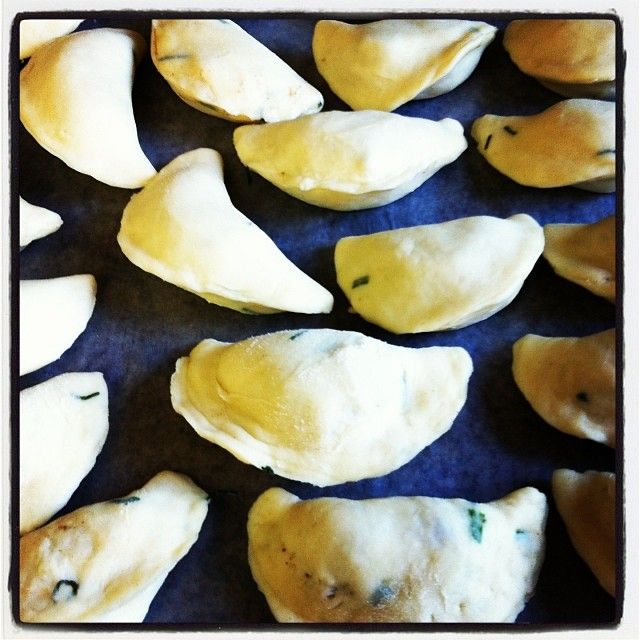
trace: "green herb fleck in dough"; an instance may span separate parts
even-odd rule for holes
[[[609,154],[615,154],[616,150],[615,149],[607,148],[608,149],[603,149],[597,152],[596,155],[597,156]]]
[[[514,136],[517,134],[517,133],[518,132],[508,125],[507,125],[503,127],[504,130],[511,135]]]
[[[291,336],[290,337],[289,339],[292,341],[303,335],[303,334],[307,332],[305,330],[297,332]]]
[[[589,401],[589,397],[586,391],[581,391],[576,394],[576,398],[578,401],[587,403]]]
[[[389,585],[388,581],[382,581],[374,590],[370,595],[368,599],[368,602],[371,606],[376,607],[382,606],[387,604],[396,596],[395,590]]]
[[[180,60],[188,59],[192,57],[191,54],[172,54],[164,56],[163,56],[157,59],[158,62],[163,62],[167,61]]]
[[[82,400],[87,400],[97,396],[100,395],[100,392],[95,392],[90,394],[82,396],[76,396],[77,399]]]
[[[250,308],[246,307],[242,307],[240,310],[241,312],[246,314],[249,315],[261,315],[260,313]]]
[[[472,508],[468,510],[468,514],[470,518],[470,530],[472,538],[477,542],[480,543],[482,540],[483,527],[486,521],[486,517],[485,514]]]
[[[135,502],[139,501],[141,499],[137,496],[127,496],[129,497],[116,498],[109,501],[110,502],[114,504],[122,504],[126,505]]]
[[[273,469],[269,466],[268,465],[266,466],[261,467],[261,471],[262,470],[269,474],[274,475],[274,473]]]
[[[79,584],[73,580],[64,579],[57,582],[52,593],[52,598],[55,603],[64,602],[69,600],[77,595]]]
[[[489,134],[485,142],[484,149],[485,150],[487,150],[488,149],[492,138],[492,134]]]
[[[525,535],[526,533],[527,532],[523,529],[519,528],[520,529],[516,529],[515,533],[517,534],[515,535]]]
[[[364,275],[355,279],[352,284],[352,289],[365,285],[369,283],[369,277],[368,275]]]

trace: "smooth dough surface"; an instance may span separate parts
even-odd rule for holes
[[[279,57],[231,20],[179,20],[152,20],[151,54],[155,66],[180,98],[193,107],[205,113],[229,120],[245,122],[263,120],[270,122],[292,119],[321,110],[324,102],[322,94],[301,77]]]
[[[174,409],[183,415],[200,436],[225,448],[240,460],[288,478],[323,486],[384,475],[407,462],[425,447],[449,429],[465,401],[472,364],[467,351],[457,347],[435,347],[416,349],[393,346],[355,332],[326,329],[311,329],[296,331],[283,331],[255,337],[231,344],[209,339],[198,344],[189,355],[178,360],[171,382],[171,397]]]
[[[63,222],[60,216],[56,213],[48,209],[31,204],[20,197],[19,200],[19,245],[21,250],[34,240],[44,237],[54,232],[61,226]]]
[[[61,36],[69,34],[77,28],[82,21],[77,19],[25,19],[20,22],[20,33],[19,56],[21,60],[30,57],[36,49]]]
[[[144,154],[139,144],[133,110],[131,92],[136,62],[141,58],[145,45],[142,36],[132,31],[117,29],[101,28],[78,32],[59,38],[37,50],[20,73],[20,118],[27,131],[49,152],[77,171],[87,174],[108,185],[132,189],[141,187],[156,171]]]
[[[353,25],[334,20],[321,20],[316,23],[312,44],[314,58],[319,71],[336,95],[354,109],[370,109],[392,111],[410,100],[434,97],[452,90],[468,78],[475,68],[485,47],[493,40],[497,28],[486,23],[477,21],[436,19],[431,20],[388,19],[364,24]]]
[[[56,360],[71,346],[86,327],[95,306],[97,285],[94,277],[88,273],[56,278],[36,280],[21,280],[19,293],[20,331],[19,374],[22,375],[36,370]]]
[[[596,192],[611,192],[615,190],[615,147],[616,143],[615,124],[615,103],[588,99],[570,99],[555,104],[539,114],[527,116],[508,116],[486,115],[474,120],[471,133],[478,145],[478,150],[493,167],[513,180],[523,185],[541,188],[572,186]]]
[[[513,375],[518,386],[535,411],[549,424],[568,434],[606,444],[615,447],[615,329],[582,337],[545,337],[529,334],[519,339],[513,346]]]
[[[607,472],[588,471],[581,473],[568,469],[559,469],[554,472],[552,480],[553,495],[559,512],[566,526],[572,542],[578,553],[588,565],[602,586],[610,595],[615,596],[616,580],[616,543],[615,494],[615,474]]]
[[[542,228],[533,218],[524,214],[517,214],[505,220],[488,216],[467,217],[443,223],[404,228],[367,235],[342,238],[335,247],[335,261],[338,283],[356,312],[369,321],[395,333],[413,333],[463,327],[486,318],[503,308],[515,297],[542,251],[544,243]]]
[[[158,474],[142,487],[126,496],[80,508],[20,538],[20,619],[24,622],[142,622],[151,601],[173,567],[186,554],[197,538],[208,509],[208,496],[187,477],[170,471],[165,471]]]
[[[534,77],[548,88],[569,97],[615,98],[616,51],[615,46],[615,21],[603,19],[530,19],[513,21],[506,27],[503,43],[513,62],[525,73]]]
[[[594,223],[586,224],[573,223],[569,224],[548,224],[544,226],[545,246],[543,255],[549,262],[557,274],[586,288],[593,293],[615,303],[616,291],[616,239],[615,214]]]
[[[30,531],[43,524],[65,505],[77,487],[93,466],[107,436],[108,428],[108,391],[102,372],[77,372],[62,374],[20,392],[20,469],[20,534]]]
[[[249,558],[252,574],[278,622],[513,622],[533,592],[544,553],[544,532],[547,510],[545,495],[528,486],[491,503],[480,504],[461,499],[444,499],[425,497],[397,497],[362,500],[325,498],[303,501],[279,487],[270,489],[261,495],[250,510],[248,520]]]
[[[244,125],[234,130],[233,141],[241,162],[287,193],[310,204],[337,210],[355,210],[375,207],[390,203],[411,192],[445,165],[454,161],[467,147],[462,126],[458,121],[448,118],[436,121],[371,110],[350,112],[329,111],[299,118],[293,121],[258,125]]]
[[[288,260],[265,233],[233,206],[224,184],[222,158],[217,151],[203,148],[184,153],[165,166],[141,191],[133,196],[124,211],[118,241],[125,255],[139,267],[200,296],[210,302],[246,313],[272,313],[280,311],[291,311],[305,313],[329,313],[333,304],[332,295]]]

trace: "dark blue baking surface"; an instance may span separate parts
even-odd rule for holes
[[[292,261],[335,294],[335,308],[331,314],[310,316],[287,313],[268,316],[247,316],[214,305],[137,268],[124,257],[116,241],[122,211],[133,192],[108,186],[73,170],[41,148],[20,125],[12,159],[19,164],[19,192],[27,201],[57,211],[65,222],[59,231],[30,245],[15,259],[21,278],[44,278],[92,272],[98,281],[97,306],[86,330],[60,360],[19,379],[20,390],[67,371],[103,371],[109,387],[110,431],[96,464],[63,511],[126,494],[165,468],[186,473],[212,496],[209,512],[196,545],[174,569],[152,603],[146,623],[195,623],[212,628],[225,623],[251,626],[275,623],[267,605],[252,579],[246,559],[246,517],[252,502],[266,488],[279,485],[302,497],[335,496],[354,498],[400,495],[422,495],[490,501],[529,484],[548,496],[547,552],[536,591],[517,622],[575,626],[609,624],[619,616],[613,599],[604,591],[573,549],[551,498],[550,481],[554,468],[614,470],[615,453],[605,446],[568,436],[550,427],[531,410],[511,376],[511,345],[526,332],[554,336],[584,335],[615,326],[615,306],[556,275],[541,257],[515,300],[496,316],[461,330],[397,337],[348,312],[348,303],[335,281],[333,245],[344,236],[483,214],[505,217],[522,211],[530,214],[541,223],[594,221],[616,211],[615,197],[568,188],[541,190],[521,186],[495,171],[478,153],[468,131],[474,119],[484,114],[534,114],[562,99],[517,70],[500,44],[505,20],[484,19],[501,28],[470,79],[448,95],[404,105],[397,113],[434,119],[453,116],[463,124],[470,145],[463,155],[406,197],[385,207],[357,212],[335,212],[308,205],[290,197],[241,165],[231,143],[235,124],[200,113],[182,102],[155,69],[148,54],[139,65],[132,92],[141,146],[158,170],[187,149],[215,147],[224,156],[226,184],[234,205],[260,226]],[[322,489],[274,476],[242,463],[221,448],[201,439],[171,405],[168,384],[177,359],[206,337],[233,341],[274,330],[323,327],[355,330],[391,343],[408,346],[461,345],[469,351],[475,363],[466,404],[449,431],[397,471],[383,477]],[[324,94],[326,109],[347,109],[317,73],[310,48],[315,16],[238,19],[239,24],[267,45]],[[150,15],[125,13],[85,21],[81,28],[112,26],[131,28],[150,38]]]

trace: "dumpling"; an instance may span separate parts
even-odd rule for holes
[[[124,211],[118,241],[125,255],[139,267],[216,304],[246,313],[272,313],[280,311],[292,311],[304,313],[329,313],[334,299],[329,292],[305,274],[286,258],[267,235],[234,207],[224,186],[222,158],[216,150],[201,148],[182,154],[171,162],[138,193],[133,196]]]
[[[516,296],[543,249],[544,239],[541,226],[527,214],[517,214],[505,220],[488,216],[467,217],[442,223],[393,230],[362,236],[345,237],[338,241],[335,250],[335,261],[338,283],[356,312],[369,321],[395,333],[413,333],[463,327],[486,318],[503,308]]]
[[[33,205],[19,197],[19,243],[21,250],[34,240],[44,237],[54,232],[61,226],[63,222],[60,216],[56,213],[45,208]]]
[[[543,188],[572,186],[591,191],[607,193],[615,190],[615,103],[588,99],[572,99],[559,102],[539,114],[528,116],[508,116],[486,115],[474,120],[471,133],[478,144],[478,150],[494,168],[522,185]]]
[[[516,383],[532,407],[547,423],[568,434],[615,446],[615,329],[583,337],[553,338],[529,334],[519,339],[513,346],[513,373]]]
[[[546,19],[514,20],[506,27],[503,43],[512,60],[522,72],[534,77],[546,87],[568,97],[615,98],[615,72],[616,60],[615,21],[606,19]]]
[[[321,93],[308,83],[281,59],[230,19],[178,20],[152,20],[151,56],[155,66],[179,97],[191,106],[205,113],[229,120],[245,122],[263,120],[270,122],[291,119],[321,110],[324,102]]]
[[[371,208],[388,204],[413,191],[443,166],[454,161],[467,147],[462,125],[451,118],[435,121],[376,111],[362,111],[350,112],[328,111],[286,122],[237,127],[233,135],[233,141],[241,162],[287,193],[310,204],[337,210],[351,210]]]
[[[283,489],[273,487],[258,497],[248,516],[249,561],[253,577],[279,622],[513,622],[533,593],[544,553],[547,508],[545,495],[529,486],[493,502],[480,504],[466,500],[425,497],[398,497],[358,500],[323,498],[303,501]]]
[[[545,246],[543,254],[557,274],[588,289],[588,290],[615,303],[616,289],[616,259],[615,216],[611,215],[597,222],[589,224],[548,224],[544,226]]]
[[[189,355],[178,360],[171,381],[171,398],[174,409],[186,419],[200,436],[225,448],[240,460],[285,477],[324,486],[383,475],[401,466],[449,429],[465,401],[472,364],[467,351],[457,347],[437,347],[413,349],[390,345],[355,332],[325,329],[278,332],[251,338],[232,344],[209,339],[198,344]]]
[[[20,542],[20,617],[21,622],[142,622],[150,604],[168,574],[195,542],[208,510],[208,496],[187,477],[170,471],[165,471],[158,474],[141,488],[124,497],[83,507],[21,537]]]
[[[615,597],[616,570],[615,474],[608,472],[586,471],[582,473],[568,469],[558,469],[552,475],[552,489],[557,508],[564,522],[571,540],[576,550],[590,568],[603,588],[611,595]]]
[[[408,101],[434,97],[450,91],[467,79],[476,67],[485,48],[494,38],[496,28],[486,23],[477,21],[436,19],[430,20],[389,19],[363,24],[353,25],[334,20],[319,20],[315,27],[312,44],[315,61],[319,71],[336,95],[354,109],[370,109],[392,111]]]
[[[70,33],[76,29],[82,21],[77,19],[25,19],[20,22],[20,35],[19,56],[21,60],[30,57],[37,48],[59,37]]]
[[[131,189],[140,187],[156,172],[139,145],[133,111],[131,93],[135,65],[142,55],[145,45],[141,35],[127,30],[103,28],[78,32],[59,38],[38,49],[20,73],[20,118],[27,131],[48,151],[74,169],[109,185]]]
[[[97,289],[95,278],[90,273],[49,279],[35,280],[21,280],[19,293],[20,319],[19,346],[19,374],[22,375],[36,370],[56,360],[71,346],[86,327],[94,309]]]
[[[41,525],[63,507],[82,480],[92,468],[106,438],[108,430],[108,391],[103,375],[98,372],[79,372],[60,375],[20,392],[20,468],[20,535]]]

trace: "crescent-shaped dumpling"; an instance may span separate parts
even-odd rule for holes
[[[534,77],[546,87],[568,97],[615,98],[616,51],[615,21],[606,19],[545,19],[514,20],[506,27],[503,43],[513,62],[525,73]]]
[[[21,60],[30,57],[36,49],[49,42],[57,38],[70,33],[76,29],[82,21],[77,19],[25,19],[20,22],[20,33],[19,56]]]
[[[174,409],[187,420],[200,436],[225,448],[240,460],[285,477],[324,486],[384,475],[407,462],[425,447],[448,430],[465,401],[472,364],[467,351],[457,347],[437,347],[414,349],[390,345],[355,332],[326,329],[280,331],[230,344],[211,339],[200,342],[188,356],[178,360],[171,382],[171,397]]]
[[[519,339],[513,346],[513,373],[516,383],[532,407],[547,423],[568,434],[615,446],[615,329],[582,337],[545,337],[529,334]]]
[[[86,327],[94,309],[97,289],[95,278],[90,273],[40,280],[21,280],[19,294],[20,316],[20,329],[19,374],[22,375],[36,370],[56,360],[71,346]]]
[[[335,261],[338,283],[356,312],[369,321],[395,333],[412,333],[459,328],[487,318],[506,306],[516,296],[543,249],[544,241],[542,228],[533,218],[524,214],[517,214],[505,220],[488,216],[467,217],[442,223],[393,230],[362,236],[345,237],[338,242],[335,249]]]
[[[301,77],[279,57],[231,20],[210,19],[196,20],[152,20],[151,56],[156,68],[183,101],[202,112],[229,120],[245,122],[264,120],[268,122],[293,119],[306,114],[319,112],[324,102],[321,93]]]
[[[214,303],[246,313],[272,313],[280,311],[292,311],[304,313],[329,313],[333,304],[333,296],[288,260],[266,234],[234,207],[224,186],[222,158],[216,150],[201,148],[180,155],[166,166],[138,193],[133,196],[124,211],[118,241],[125,255],[139,267]]]
[[[396,497],[360,500],[324,498],[303,501],[281,488],[271,488],[260,496],[251,508],[248,519],[249,561],[253,577],[279,622],[513,622],[533,593],[544,554],[544,530],[547,512],[546,496],[532,487],[525,487],[493,502],[480,504],[466,500],[425,497]]]
[[[41,525],[63,507],[77,487],[93,466],[106,438],[108,430],[108,391],[103,375],[97,372],[63,374],[20,392],[20,535]]]
[[[575,549],[591,569],[601,585],[610,595],[615,596],[616,570],[615,474],[608,472],[587,471],[583,473],[568,469],[558,469],[552,475],[552,489],[555,502]]]
[[[471,132],[478,145],[478,150],[495,169],[522,185],[543,188],[571,186],[597,192],[611,192],[615,190],[615,103],[588,99],[572,99],[559,102],[539,114],[528,116],[508,116],[486,115],[474,121]]]
[[[466,80],[476,67],[485,48],[494,38],[496,28],[486,23],[477,21],[436,19],[430,20],[389,19],[363,24],[353,25],[334,20],[320,20],[315,26],[312,44],[314,57],[319,71],[336,95],[354,109],[369,109],[392,111],[410,100],[431,98],[450,91]]]
[[[20,616],[21,622],[142,622],[152,600],[168,574],[195,542],[208,510],[208,496],[187,477],[170,471],[165,471],[158,474],[138,490],[124,497],[83,507],[21,537],[20,542]]]
[[[48,209],[31,204],[19,197],[19,245],[21,250],[34,240],[44,237],[56,231],[63,223],[61,217],[56,213]]]
[[[139,188],[156,172],[140,147],[132,105],[131,91],[135,66],[144,49],[144,39],[135,32],[119,29],[102,28],[78,32],[59,38],[37,50],[20,74],[20,118],[26,129],[45,149],[74,169],[112,186],[127,188]]]
[[[354,210],[382,206],[398,199],[414,190],[443,166],[454,161],[467,147],[462,126],[458,121],[448,118],[438,121],[370,110],[351,112],[330,111],[302,117],[292,121],[259,125],[245,125],[234,130],[233,141],[241,162],[287,193],[310,204],[337,210]]]
[[[545,246],[543,254],[557,274],[588,289],[595,294],[614,302],[616,294],[616,260],[615,215],[611,215],[597,222],[589,224],[548,224],[544,226]]]

